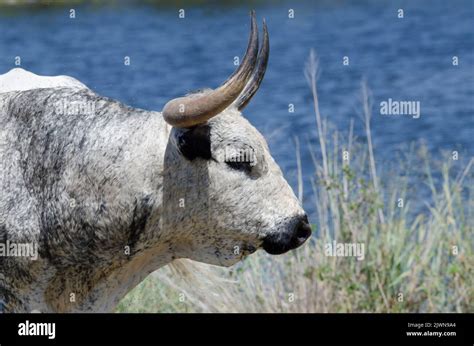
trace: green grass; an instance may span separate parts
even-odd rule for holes
[[[320,113],[316,89],[317,61],[312,53],[307,66],[307,77],[313,94],[320,155],[313,155],[315,169],[313,187],[317,209],[317,224],[314,239],[292,253],[276,257],[259,252],[230,269],[215,267],[181,260],[152,274],[125,297],[117,308],[117,312],[474,312],[474,214],[472,160],[453,160],[451,153],[440,154],[438,159],[430,157],[425,145],[407,150],[390,169],[377,168],[370,129],[371,112],[369,92],[364,83],[362,89],[362,123],[366,131],[366,142],[353,138],[352,123],[348,135],[331,129]],[[366,251],[364,260],[359,261],[352,257],[330,257],[325,255],[324,244],[334,241],[350,243],[363,243]],[[423,199],[418,196],[419,184],[430,193]],[[343,160],[343,151],[349,152],[350,160]],[[409,179],[415,176],[419,179],[414,183]],[[403,207],[399,206],[399,198],[403,198]]]

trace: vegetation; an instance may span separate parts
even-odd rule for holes
[[[449,153],[438,161],[431,158],[424,145],[416,152],[413,147],[397,161],[395,168],[381,172],[376,165],[370,130],[370,96],[364,82],[362,88],[363,121],[367,140],[363,142],[353,138],[352,123],[348,135],[342,135],[336,130],[331,130],[319,111],[316,82],[317,66],[316,56],[312,52],[306,68],[306,76],[312,91],[320,148],[313,152],[315,171],[313,185],[318,221],[313,239],[301,248],[286,255],[274,257],[261,252],[251,256],[233,268],[227,269],[181,260],[154,273],[127,295],[118,306],[117,312],[474,312],[474,234],[472,157],[464,166]],[[324,245],[334,240],[340,243],[362,243],[365,247],[365,257],[362,261],[352,257],[336,257],[326,256]],[[415,202],[414,196],[421,192],[422,182],[428,192],[423,204]]]

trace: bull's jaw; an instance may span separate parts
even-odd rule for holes
[[[185,258],[204,263],[224,267],[229,267],[237,263],[261,247],[261,240],[250,241],[223,239],[213,239],[215,240],[205,245],[199,245],[194,242],[191,242],[182,240],[176,242],[177,246],[173,250],[178,258]]]

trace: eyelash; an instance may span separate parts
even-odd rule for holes
[[[250,162],[226,162],[227,165],[233,169],[236,170],[242,171],[248,174],[251,173],[252,169]]]

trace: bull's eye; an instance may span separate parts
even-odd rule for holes
[[[250,174],[252,171],[252,163],[248,161],[242,161],[244,162],[238,161],[226,161],[226,164],[233,169],[245,172],[246,174]]]

